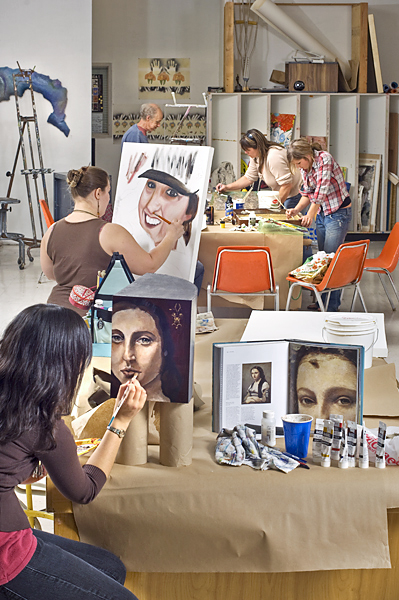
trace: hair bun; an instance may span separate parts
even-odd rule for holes
[[[75,188],[80,182],[84,174],[82,169],[76,170],[73,170],[73,169],[68,172],[67,177],[67,181],[68,185],[72,188]]]

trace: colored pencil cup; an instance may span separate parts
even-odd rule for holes
[[[313,418],[311,416],[303,414],[289,414],[282,417],[286,452],[294,455],[300,458],[305,458],[308,453],[308,449],[311,426]]]

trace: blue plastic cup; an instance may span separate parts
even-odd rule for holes
[[[285,443],[286,452],[287,452],[300,458],[305,458],[308,453],[308,448],[312,421],[314,417],[303,414],[289,414],[282,417]]]

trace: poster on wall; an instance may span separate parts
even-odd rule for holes
[[[150,99],[171,98],[171,91],[175,92],[180,98],[190,98],[190,58],[138,58],[139,96],[140,99]]]
[[[178,219],[183,221],[184,233],[164,263],[157,272],[193,281],[194,277],[213,153],[213,148],[205,146],[189,146],[130,143],[126,142],[123,145],[114,207],[113,222],[121,225],[131,233],[136,240],[146,251],[150,251],[162,241],[169,226],[168,222]]]

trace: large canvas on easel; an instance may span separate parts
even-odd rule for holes
[[[150,251],[161,242],[169,226],[166,222],[154,214],[155,213],[167,220],[182,219],[185,227],[185,233],[179,240],[167,259],[157,272],[193,281],[197,258],[213,152],[213,148],[205,146],[189,146],[128,143],[123,144],[114,208],[113,221],[125,227],[146,251]]]

